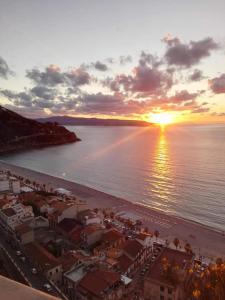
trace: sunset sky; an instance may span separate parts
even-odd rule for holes
[[[74,116],[140,119],[152,121],[156,113],[163,112],[171,115],[174,122],[225,123],[225,0],[191,0],[187,1],[177,0],[171,1],[135,0],[94,0],[88,1],[80,0],[26,0],[0,0],[0,104],[29,117],[37,117],[51,115],[70,115]]]

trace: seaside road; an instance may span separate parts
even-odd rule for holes
[[[36,275],[32,274],[31,270],[33,267],[28,258],[27,258],[25,262],[21,261],[19,257],[16,254],[16,250],[12,249],[11,245],[6,242],[6,234],[3,230],[1,226],[0,229],[0,246],[1,250],[4,254],[9,262],[11,262],[11,269],[13,269],[20,273],[27,285],[28,285],[34,288],[42,291],[46,293],[46,291],[43,287],[45,283],[48,283],[47,279],[40,272]],[[61,295],[60,295],[56,289],[52,285],[52,292],[49,293],[54,296],[62,299]]]
[[[137,215],[139,219],[143,221],[144,225],[148,227],[150,231],[158,230],[160,233],[160,237],[164,239],[168,239],[172,242],[175,236],[181,241],[190,243],[195,252],[210,257],[223,257],[225,260],[225,236],[223,232],[196,222],[179,217],[169,215],[151,208],[116,197],[79,184],[31,170],[17,166],[11,165],[0,160],[0,169],[6,170],[10,170],[12,173],[42,184],[46,184],[46,186],[54,188],[62,187],[71,191],[77,197],[86,201],[91,208],[106,208],[113,209],[116,211],[125,211]],[[225,223],[224,225],[224,231],[225,229]]]

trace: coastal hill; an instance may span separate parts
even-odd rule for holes
[[[56,122],[61,125],[65,125],[70,126],[68,125],[79,126],[148,126],[152,124],[150,123],[140,120],[131,120],[111,119],[90,118],[84,118],[65,116],[52,116],[54,117],[42,118],[36,120],[43,123],[48,122]]]
[[[56,145],[75,142],[80,140],[75,134],[76,133],[71,132],[64,127],[57,124],[48,122],[44,124],[37,121],[26,118],[1,106],[0,107],[0,153],[6,153],[11,151],[15,151],[47,146]]]

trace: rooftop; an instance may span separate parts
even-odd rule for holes
[[[37,262],[44,268],[42,269],[48,270],[55,266],[60,265],[60,263],[55,256],[54,256],[43,247],[39,244],[37,242],[34,242],[27,244],[24,246],[25,250],[29,257],[34,257]]]
[[[103,227],[101,225],[97,224],[91,224],[87,226],[82,230],[82,234],[88,235],[93,233],[97,231],[98,230],[103,230]]]
[[[100,270],[95,270],[97,271],[93,271],[86,274],[79,284],[79,286],[87,291],[92,294],[96,296],[101,298],[102,294],[105,290],[109,288],[119,281],[120,281],[120,275],[117,273],[112,271]]]
[[[132,264],[134,262],[126,255],[124,254],[117,259],[118,261],[120,270],[125,273]]]
[[[104,234],[103,233],[102,241],[110,243],[113,243],[120,239],[124,237],[122,233],[121,234],[118,230],[114,229],[111,229],[113,230],[110,230]]]
[[[65,218],[60,222],[58,223],[57,227],[66,232],[69,234],[71,232],[78,226],[78,224],[76,220],[71,218]]]
[[[128,240],[125,245],[123,249],[127,254],[133,258],[135,258],[138,254],[143,248],[143,247],[138,241],[134,240]]]
[[[16,226],[15,229],[16,233],[20,234],[18,235],[24,234],[33,230],[26,224],[24,223],[21,224]]]
[[[15,215],[16,215],[16,213],[13,208],[5,208],[7,209],[3,209],[2,211],[6,216],[11,217]]]

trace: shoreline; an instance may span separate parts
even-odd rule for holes
[[[107,208],[122,213],[122,212],[134,215],[142,221],[144,226],[148,226],[150,231],[159,230],[160,234],[160,237],[173,241],[173,237],[178,237],[182,243],[189,242],[192,246],[193,250],[198,253],[209,257],[218,256],[225,257],[225,237],[222,230],[208,226],[199,222],[191,220],[178,216],[172,215],[150,207],[144,204],[131,201],[108,194],[90,187],[48,174],[7,163],[0,159],[0,168],[10,170],[11,172],[37,182],[44,183],[48,187],[58,188],[61,187],[68,189],[77,197],[86,201],[91,208]]]

